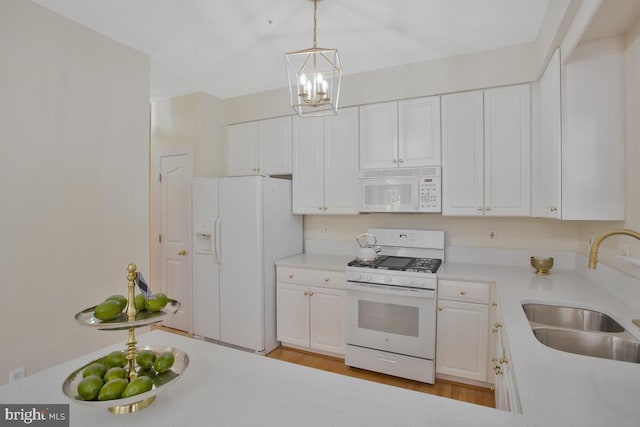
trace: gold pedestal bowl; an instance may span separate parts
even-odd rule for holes
[[[549,275],[549,272],[553,265],[554,261],[553,257],[545,257],[531,256],[530,260],[531,266],[535,269],[535,273],[539,275]]]

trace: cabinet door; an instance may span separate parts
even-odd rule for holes
[[[398,102],[399,128],[399,149],[398,154],[401,167],[439,166],[441,162],[440,101],[439,95],[434,97],[422,98]]]
[[[256,175],[258,166],[258,122],[250,122],[241,124],[228,126],[226,136],[226,160],[227,176],[237,176]]]
[[[293,155],[294,159],[292,184],[293,190],[293,214],[322,214],[324,206],[324,126],[322,117],[308,118],[295,117],[293,122],[294,138]]]
[[[486,90],[484,94],[485,116],[484,160],[485,170],[484,178],[485,194],[485,214],[499,216],[530,216],[530,210],[530,99],[530,88],[528,84]]]
[[[258,123],[259,139],[259,172],[263,174],[272,175],[286,175],[292,173],[292,116],[259,121]]]
[[[442,96],[442,186],[442,215],[482,215],[484,211],[483,188],[484,167],[483,136],[484,131],[483,116],[483,91],[475,91]]]
[[[541,205],[538,212],[544,217],[551,218],[561,218],[561,107],[560,64],[560,50],[556,49],[540,81],[540,155],[539,162],[532,171],[535,177],[536,184],[540,185],[540,199]]]
[[[360,186],[358,172],[358,107],[340,109],[336,116],[328,116],[324,118],[324,208],[324,214],[357,214],[359,207],[359,190]]]
[[[310,320],[309,324],[310,338],[310,348],[336,353],[344,354],[345,350],[344,318],[343,311],[344,291],[338,290],[315,287],[311,287],[309,300],[310,308]]]
[[[373,104],[360,107],[360,169],[370,169],[391,168],[398,167],[399,162],[398,151],[398,127],[397,102],[388,102],[390,103]]]
[[[309,292],[306,286],[282,283],[277,282],[277,340],[297,345],[309,347]]]
[[[488,321],[488,306],[484,304],[467,303],[447,300],[438,300],[437,326],[436,365],[436,372],[479,381],[487,382],[487,365],[489,328]]]

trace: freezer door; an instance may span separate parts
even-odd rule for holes
[[[263,230],[263,177],[243,177],[225,178],[220,181],[220,279],[220,311],[221,341],[257,351],[264,351],[264,329]]]
[[[218,187],[220,179],[195,178],[192,186],[193,196],[193,205],[192,214],[194,235],[192,239],[193,245],[193,300],[194,334],[216,340],[220,340],[220,315],[219,308],[220,294],[219,289],[220,281],[218,267],[215,261],[215,249],[216,234],[215,225],[218,221],[219,212],[218,207]]]

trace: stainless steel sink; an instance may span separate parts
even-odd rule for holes
[[[600,312],[586,309],[560,306],[543,304],[530,303],[521,305],[529,321],[540,324],[587,331],[599,331],[616,333],[626,331],[621,325],[609,316]]]
[[[533,332],[538,341],[547,346],[558,350],[582,355],[635,363],[640,363],[640,342],[630,339],[614,335],[565,329],[539,327],[541,328],[533,328]]]

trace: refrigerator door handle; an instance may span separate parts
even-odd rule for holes
[[[215,241],[216,245],[216,249],[215,253],[216,253],[217,262],[220,268],[222,268],[223,261],[222,258],[221,237],[222,227],[222,218],[217,218],[216,225],[216,239]]]
[[[217,243],[217,227],[218,217],[213,217],[211,223],[211,243],[212,255],[214,264],[218,264]]]

